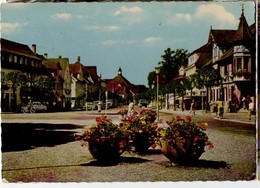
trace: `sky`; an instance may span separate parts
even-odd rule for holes
[[[162,59],[161,56],[166,48],[176,49],[182,48],[191,52],[207,43],[210,26],[214,29],[237,29],[243,3],[244,9],[244,13],[249,25],[255,23],[255,4],[252,2],[238,2],[150,2],[88,3],[5,3],[1,4],[1,37],[16,42],[28,45],[36,44],[38,54],[42,54],[47,53],[49,58],[68,57],[71,64],[76,62],[78,56],[80,56],[82,64],[88,66],[97,66],[97,73],[102,75],[102,79],[111,79],[115,77],[120,66],[123,72],[123,76],[135,85],[142,84],[147,86],[147,77],[149,72],[154,71],[154,69]]]

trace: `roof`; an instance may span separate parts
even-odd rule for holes
[[[242,12],[241,15],[239,19],[240,19],[237,30],[215,30],[211,29],[209,35],[208,39],[208,43],[216,43],[222,45],[220,44],[225,44],[225,45],[230,43],[254,39],[255,32],[256,28],[255,27],[255,23],[250,26],[248,24],[244,15],[244,11],[242,8]]]
[[[205,44],[199,48],[196,49],[192,52],[191,52],[189,56],[190,56],[195,53],[211,53],[212,51],[212,46],[211,45],[207,43],[208,44]]]
[[[240,18],[240,22],[239,22],[237,31],[235,37],[234,35],[234,39],[235,41],[246,40],[254,38],[253,33],[252,35],[251,31],[250,27],[249,27],[247,22],[244,16],[244,13],[242,9],[242,13]]]
[[[129,87],[133,86],[132,85],[125,77],[120,74],[118,74],[115,78],[110,81],[109,80],[109,84],[116,84],[119,85],[117,84],[123,85]]]
[[[200,54],[199,58],[195,63],[196,67],[200,68],[201,67],[206,66],[206,65],[212,58],[212,53],[211,52],[209,53],[204,53]]]
[[[224,44],[230,43],[234,40],[233,39],[234,34],[235,36],[236,30],[215,30],[211,29],[209,35],[208,43],[210,44],[211,43]]]
[[[37,54],[34,53],[28,46],[28,45],[23,44],[15,42],[2,38],[1,39],[1,51],[8,52],[10,53],[19,55],[24,56],[35,59],[42,60],[40,57],[37,57]]]
[[[95,84],[96,82],[97,84],[99,76],[97,74],[97,67],[95,66],[84,66],[88,71],[92,78]]]
[[[60,61],[49,62],[51,61],[45,60],[43,62],[44,66],[48,69],[55,69],[62,70],[61,66],[59,62]]]
[[[49,58],[44,60],[43,63],[47,69],[49,66],[49,68],[53,68],[53,69],[57,68],[58,64],[57,66],[58,63],[62,71],[61,72],[61,76],[64,80],[65,72],[65,70],[69,64],[69,60],[68,58],[64,58],[61,57],[57,58]]]

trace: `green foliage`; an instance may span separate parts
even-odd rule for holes
[[[158,63],[161,67],[160,71],[164,77],[165,81],[168,82],[172,80],[172,78],[179,74],[178,73],[178,72],[181,66],[187,66],[188,62],[188,51],[183,49],[177,49],[172,51],[170,48],[168,48],[163,52],[165,53],[161,56],[163,60]]]
[[[10,87],[15,90],[16,88],[20,86],[21,87],[26,87],[28,82],[28,77],[23,73],[19,71],[14,71],[10,72],[5,76],[3,80],[4,84],[9,86]]]
[[[34,81],[34,86],[41,92],[46,92],[51,91],[53,90],[55,85],[53,84],[55,84],[53,80],[50,77],[46,76],[41,76],[37,77]]]
[[[149,72],[147,79],[148,79],[148,84],[149,88],[152,88],[152,84],[153,86],[155,79],[156,81],[156,72],[154,71],[150,72]]]
[[[194,82],[196,87],[199,89],[203,88],[204,87],[210,87],[219,85],[220,76],[217,70],[212,67],[208,67],[206,68],[202,68],[197,70],[196,75],[195,73],[194,77],[196,81]]]

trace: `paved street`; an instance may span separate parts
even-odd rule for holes
[[[214,115],[209,113],[205,114],[199,111],[193,117],[194,121],[207,121],[209,125],[207,132],[208,136],[215,146],[213,150],[207,149],[200,159],[197,165],[185,167],[179,166],[171,166],[167,158],[161,154],[159,149],[155,150],[150,150],[149,153],[143,155],[124,153],[118,165],[112,166],[102,166],[95,161],[90,154],[87,148],[81,147],[79,142],[74,140],[73,134],[81,132],[84,126],[90,127],[95,121],[95,117],[100,114],[106,114],[115,122],[119,122],[120,116],[115,114],[119,109],[113,109],[99,113],[95,111],[84,111],[28,114],[16,114],[8,113],[2,114],[2,178],[9,182],[119,182],[123,182],[127,181],[131,182],[146,181],[156,182],[161,181],[200,181],[251,180],[255,178],[256,168],[256,132],[254,120],[248,121],[245,113],[230,114],[226,114],[223,119],[216,119]],[[172,116],[174,111],[168,110],[161,110],[160,117],[164,120],[169,120]],[[174,114],[186,115],[190,112],[183,112],[179,111]]]

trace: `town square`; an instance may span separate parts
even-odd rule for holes
[[[258,120],[257,51],[258,27],[256,21],[258,4],[253,2],[241,2],[155,2],[107,3],[2,3],[1,8],[1,91],[2,172],[2,183],[59,183],[151,182],[155,183],[162,182],[238,182],[257,183],[259,178],[258,168],[259,138]]]

